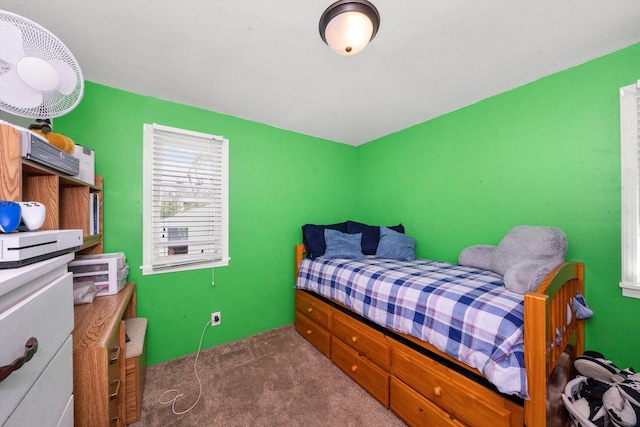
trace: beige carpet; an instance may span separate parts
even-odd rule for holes
[[[202,351],[198,359],[197,367],[203,390],[200,400],[193,409],[183,415],[175,415],[170,405],[159,404],[159,398],[167,389],[177,389],[184,395],[175,405],[176,412],[185,411],[198,399],[198,383],[193,370],[195,354],[149,367],[147,372],[141,421],[129,425],[133,427],[156,426],[214,426],[218,427],[253,426],[336,426],[381,427],[406,426],[395,415],[380,404],[298,334],[292,324],[231,343]],[[169,400],[176,393],[167,393],[163,399]],[[215,333],[215,329],[208,329],[206,333]]]

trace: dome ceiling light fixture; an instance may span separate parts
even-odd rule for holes
[[[339,0],[327,8],[320,18],[319,31],[322,39],[332,50],[341,55],[346,56],[357,54],[375,37],[380,25],[380,18],[377,8],[367,0]]]

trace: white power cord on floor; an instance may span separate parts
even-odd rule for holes
[[[173,414],[180,415],[186,413],[193,409],[196,406],[200,399],[202,394],[202,384],[197,372],[197,366],[196,366],[201,348],[203,339],[207,326],[212,325],[209,320],[205,325],[202,332],[198,349],[194,363],[194,373],[199,385],[199,390],[198,397],[194,404],[186,410],[179,412],[176,411],[175,406],[178,399],[185,395],[181,393],[176,389],[170,389],[166,391],[160,396],[158,400],[160,404],[164,405],[171,404]],[[171,400],[163,401],[162,399],[165,394],[169,393],[174,391],[175,395]]]

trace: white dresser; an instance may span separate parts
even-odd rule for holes
[[[67,263],[74,258],[72,253],[20,268],[0,270],[0,379],[2,372],[12,371],[0,384],[0,426],[73,426],[73,375],[71,334],[74,326],[74,316],[72,274],[68,272]],[[16,370],[2,368],[9,365],[17,366],[31,347],[32,357]],[[37,342],[37,351],[33,350],[34,338]]]

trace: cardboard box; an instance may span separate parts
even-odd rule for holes
[[[129,266],[125,263],[126,258],[122,252],[106,254],[86,255],[77,256],[75,260],[69,263],[69,271],[73,273],[73,279],[74,283],[91,281],[98,289],[97,296],[117,294],[123,288],[126,283],[129,270]]]
[[[94,162],[95,158],[94,154],[94,150],[87,147],[81,146],[76,144],[73,156],[79,159],[79,173],[77,176],[77,178],[94,186],[95,182],[95,175]]]

